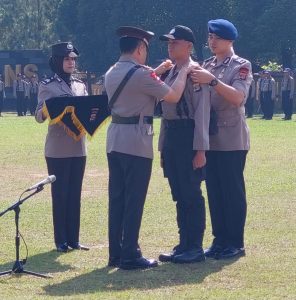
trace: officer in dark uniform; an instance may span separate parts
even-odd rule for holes
[[[2,78],[2,76],[0,73],[0,117],[2,116],[2,112],[4,103],[5,93],[5,85]]]
[[[187,75],[190,69],[186,65],[181,69],[173,85],[170,87],[160,80],[154,70],[144,66],[147,57],[149,42],[154,34],[136,27],[125,26],[118,28],[117,33],[120,37],[119,43],[121,54],[119,61],[109,69],[105,76],[105,86],[111,108],[112,121],[108,129],[107,138],[107,152],[109,171],[109,266],[118,267],[125,269],[149,268],[157,266],[157,261],[147,259],[143,257],[138,243],[138,239],[145,199],[151,174],[153,151],[152,143],[153,139],[153,114],[157,99],[174,102],[179,101],[185,86]],[[134,72],[119,94],[116,92],[126,76],[132,69]],[[114,94],[118,95],[116,101],[111,100]]]
[[[276,84],[269,71],[265,70],[262,73],[262,75],[257,82],[260,99],[261,106],[263,114],[263,119],[267,120],[271,120],[273,116],[274,110],[274,104],[276,96]]]
[[[38,98],[38,88],[39,82],[38,84],[37,76],[34,74],[31,78],[29,85],[29,107],[31,115],[34,115],[37,106]]]
[[[256,87],[254,79],[253,78],[249,91],[248,98],[245,105],[246,110],[247,118],[251,118],[253,117],[254,107],[254,100],[256,96]]]
[[[294,87],[294,79],[291,74],[291,69],[287,68],[283,70],[283,78],[281,83],[282,101],[282,107],[285,115],[283,119],[286,120],[291,120],[293,112],[293,107]]]
[[[85,250],[89,250],[89,248],[79,243],[81,192],[86,162],[86,152],[85,135],[78,142],[67,134],[64,124],[54,124],[48,126],[48,132],[45,145],[45,157],[49,175],[56,175],[56,181],[51,185],[52,199],[54,234],[54,239],[56,246],[58,252],[66,252],[70,249]],[[78,50],[69,42],[65,42],[56,44],[52,46],[52,55],[49,62],[51,70],[56,74],[51,78],[41,81],[39,88],[38,99],[38,104],[35,116],[37,122],[41,123],[45,121],[46,117],[43,112],[43,107],[44,103],[47,99],[65,96],[87,96],[86,88],[82,81],[72,77],[76,64],[76,59],[79,54]]]
[[[25,103],[25,98],[26,82],[23,80],[22,75],[20,72],[18,75],[17,73],[17,78],[13,83],[13,94],[16,99],[17,112],[18,116],[23,116],[23,114]]]
[[[244,231],[247,207],[244,177],[244,170],[247,154],[250,147],[249,129],[246,122],[244,105],[247,99],[252,79],[252,71],[250,62],[236,55],[233,49],[233,42],[238,36],[237,30],[231,22],[221,19],[208,21],[208,40],[209,46],[215,56],[205,61],[203,68],[192,71],[192,80],[197,83],[206,83],[210,85],[211,105],[217,116],[217,124],[218,130],[215,134],[210,136],[210,150],[206,153],[207,165],[206,184],[214,239],[211,247],[205,250],[205,256],[220,259],[245,256],[244,241]]]
[[[184,92],[180,101],[176,104],[163,102],[162,105],[163,116],[159,141],[159,148],[161,155],[164,174],[168,179],[173,199],[176,203],[177,219],[179,231],[179,244],[169,253],[164,253],[159,256],[159,260],[164,262],[169,261],[176,263],[190,263],[204,261],[205,258],[202,246],[205,227],[205,204],[201,189],[201,183],[204,178],[204,167],[206,162],[205,151],[209,149],[210,94],[208,85],[200,85],[194,86],[190,78],[188,78]],[[164,81],[170,86],[174,81],[180,69],[185,62],[192,62],[190,56],[193,50],[195,39],[194,35],[191,29],[185,26],[177,25],[167,34],[160,37],[161,40],[168,42],[168,51],[170,58],[175,64]]]

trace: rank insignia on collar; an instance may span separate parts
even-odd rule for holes
[[[223,64],[227,65],[230,61],[231,57],[227,57],[223,62]]]

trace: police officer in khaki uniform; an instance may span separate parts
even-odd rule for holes
[[[120,93],[116,101],[111,107],[112,121],[108,129],[107,138],[107,153],[109,169],[109,266],[119,267],[123,269],[147,268],[157,266],[157,261],[144,258],[138,244],[138,240],[144,204],[151,173],[153,154],[152,142],[153,138],[153,113],[157,98],[176,103],[180,98],[184,89],[186,78],[190,68],[184,66],[179,72],[174,84],[170,87],[160,80],[156,73],[151,69],[144,66],[148,51],[149,42],[154,34],[136,27],[125,26],[118,28],[117,33],[120,37],[119,43],[121,54],[119,61],[109,69],[105,76],[105,85],[107,94],[110,100],[126,75],[133,67],[137,68]]]
[[[193,85],[192,81],[188,77],[185,89],[180,101],[176,104],[164,102],[162,104],[162,119],[159,143],[159,148],[161,155],[164,174],[168,179],[173,199],[176,203],[177,219],[179,231],[179,244],[175,246],[172,252],[161,254],[159,260],[164,262],[169,261],[176,263],[191,263],[205,260],[204,252],[202,246],[203,238],[205,227],[205,205],[201,189],[201,183],[204,178],[204,167],[206,163],[205,151],[209,149],[210,94],[208,85]],[[175,63],[165,80],[168,85],[172,85],[183,63],[189,61],[193,63],[190,56],[193,50],[193,46],[195,42],[195,38],[191,29],[185,26],[177,25],[167,34],[160,37],[161,40],[168,42],[168,50],[169,56]]]
[[[252,80],[249,91],[248,97],[245,105],[247,118],[251,118],[253,117],[254,107],[254,100],[256,97],[256,87],[254,79],[252,79]]]
[[[0,73],[0,117],[2,116],[2,112],[4,104],[5,92],[5,85],[2,78],[2,76]]]
[[[34,116],[37,105],[38,99],[37,101],[38,95],[38,88],[39,82],[38,84],[37,76],[34,74],[31,78],[30,82],[29,83],[29,109],[32,116],[33,114]]]
[[[86,148],[84,135],[78,142],[68,135],[62,124],[49,125],[45,145],[45,156],[49,175],[56,175],[56,181],[51,185],[53,212],[54,238],[58,252],[67,252],[69,248],[75,249],[88,250],[89,248],[79,244],[80,210],[81,191],[86,161]],[[56,44],[52,46],[52,55],[50,59],[50,67],[55,74],[52,78],[41,81],[39,88],[38,101],[35,118],[40,123],[44,122],[46,118],[42,111],[45,100],[55,97],[64,96],[83,96],[87,95],[86,87],[80,80],[76,79],[71,76],[75,69],[76,59],[79,54],[78,50],[69,42],[65,42]]]
[[[30,81],[28,77],[24,75],[23,74],[23,79],[25,83],[25,91],[24,95],[23,110],[23,115],[26,116],[27,114],[28,109],[29,107],[30,91]]]
[[[283,111],[285,115],[283,119],[286,120],[291,120],[293,112],[293,106],[294,86],[294,79],[291,75],[291,69],[287,68],[283,70],[283,78],[281,83],[282,101],[282,105]]]
[[[25,100],[26,82],[23,80],[21,72],[20,74],[17,74],[17,79],[13,81],[13,95],[16,100],[17,115],[19,116],[23,116],[23,113],[25,105]]]
[[[276,84],[269,71],[265,70],[262,73],[262,75],[257,82],[260,99],[261,108],[263,113],[263,115],[262,119],[269,120],[271,120],[273,116],[274,110],[274,104],[276,96]]]
[[[192,78],[194,82],[210,84],[211,104],[217,115],[218,132],[210,137],[210,149],[207,153],[207,170],[206,181],[209,205],[214,239],[211,247],[205,251],[205,256],[223,259],[241,256],[245,254],[244,245],[244,230],[247,206],[244,179],[243,175],[247,153],[250,147],[249,130],[246,123],[244,106],[252,79],[252,72],[250,62],[236,55],[233,49],[233,43],[239,34],[232,22],[222,19],[208,21],[208,41],[211,51],[216,55],[204,62],[204,69],[193,71]]]

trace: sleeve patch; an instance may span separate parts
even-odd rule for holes
[[[239,76],[241,80],[246,80],[247,77],[249,73],[249,69],[245,67],[241,67],[243,68],[240,68],[239,72]]]
[[[151,78],[155,80],[160,82],[161,80],[160,79],[155,72],[151,72],[150,75]]]

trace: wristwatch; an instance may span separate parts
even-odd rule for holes
[[[209,82],[209,86],[213,87],[217,85],[218,84],[218,80],[215,78],[213,79]]]

